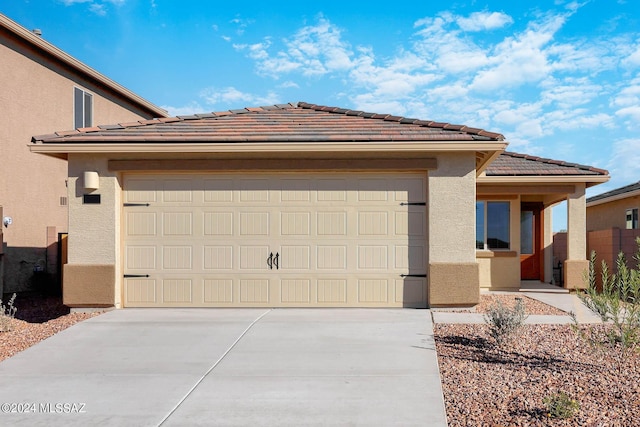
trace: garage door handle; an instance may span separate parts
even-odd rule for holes
[[[143,274],[145,275],[139,274],[124,274],[124,278],[140,278],[142,277],[147,278],[150,276],[147,274]]]
[[[270,253],[270,254],[267,260],[267,264],[270,270],[273,268],[273,253]]]
[[[426,274],[401,274],[400,276],[404,278],[405,277],[416,277],[425,278],[427,277]]]
[[[426,206],[426,202],[403,202],[399,204],[402,206]]]
[[[274,260],[274,264],[276,269],[279,269],[279,253],[276,253]]]

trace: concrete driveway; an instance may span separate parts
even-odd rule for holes
[[[126,309],[109,312],[76,325],[1,363],[0,368],[0,425],[63,426],[111,425],[124,426],[321,426],[349,425],[378,426],[447,426],[429,311],[404,309]]]

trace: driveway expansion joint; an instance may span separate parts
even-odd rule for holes
[[[274,309],[269,309],[256,318],[238,337],[217,360],[200,378],[192,387],[180,400],[165,416],[158,424],[158,427],[162,426],[171,416],[185,401],[211,372],[219,365],[232,350],[251,329],[256,324],[264,317]]]

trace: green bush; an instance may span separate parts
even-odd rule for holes
[[[4,332],[12,330],[13,327],[12,320],[15,316],[17,309],[14,305],[16,294],[14,293],[6,305],[5,305],[0,298],[0,332]]]
[[[597,286],[595,269],[596,257],[595,251],[591,253],[589,268],[585,279],[588,283],[586,291],[577,294],[584,305],[598,315],[603,325],[598,327],[592,326],[580,327],[574,315],[574,329],[595,348],[600,350],[617,358],[618,366],[621,370],[624,362],[630,355],[640,347],[640,238],[637,238],[638,251],[634,258],[637,262],[636,268],[629,268],[623,252],[618,255],[616,262],[616,273],[611,273],[606,263],[602,260],[601,271],[602,291]]]
[[[543,400],[547,413],[549,417],[567,419],[572,417],[580,409],[580,405],[578,401],[572,398],[564,392],[560,392],[545,397]]]
[[[495,304],[489,307],[484,317],[484,322],[488,325],[490,337],[493,339],[495,344],[500,347],[522,327],[527,317],[524,304],[521,298],[517,298],[515,307],[513,309],[506,307],[499,301]]]

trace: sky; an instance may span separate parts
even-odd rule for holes
[[[368,2],[136,0],[0,0],[0,12],[29,29],[41,29],[43,38],[93,68],[174,115],[198,113],[303,101],[312,103],[478,127],[505,135],[511,151],[609,169],[611,180],[586,191],[589,196],[640,181],[640,35],[640,0],[540,0],[533,2],[508,0],[406,1],[397,4],[373,0]],[[554,208],[553,230],[566,229],[566,206]]]

